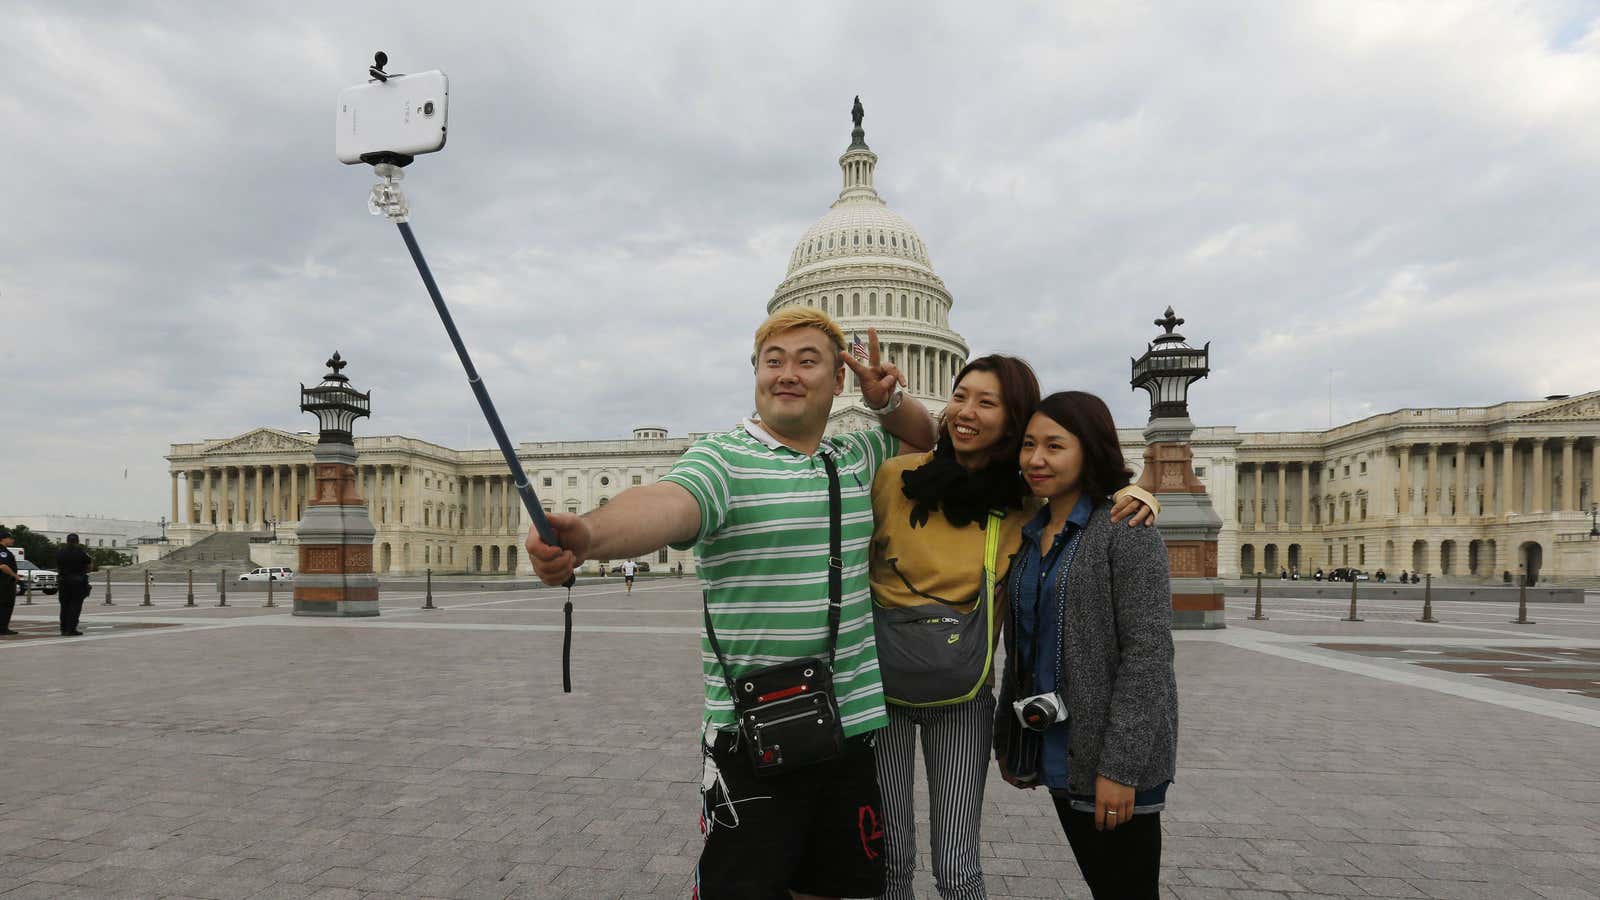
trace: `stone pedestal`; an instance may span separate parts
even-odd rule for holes
[[[293,614],[297,616],[379,616],[379,587],[372,569],[372,549],[375,530],[357,486],[355,448],[347,443],[320,443],[314,447],[314,488],[297,528],[299,547],[293,598]]]
[[[1189,440],[1195,426],[1186,418],[1154,418],[1145,430],[1144,468],[1138,484],[1155,495],[1162,505],[1158,525],[1167,544],[1170,566],[1174,629],[1224,629],[1224,590],[1218,579],[1218,537],[1222,522],[1211,503],[1205,487],[1194,474]]]

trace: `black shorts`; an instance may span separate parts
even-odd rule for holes
[[[626,582],[630,584],[634,582],[636,576],[632,575],[625,575],[624,577]]]
[[[881,801],[871,734],[849,739],[845,757],[773,779],[756,777],[744,749],[733,749],[733,732],[721,732],[711,753],[722,779],[703,794],[702,830],[708,833],[697,871],[695,900],[789,900],[789,891],[834,897],[874,897],[885,890],[884,832]]]

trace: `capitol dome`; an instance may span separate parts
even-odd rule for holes
[[[866,144],[861,123],[864,113],[858,99],[854,110],[855,124],[851,143],[839,160],[844,185],[829,210],[803,234],[791,254],[787,274],[768,304],[768,314],[790,306],[802,305],[820,309],[837,320],[846,333],[866,340],[868,328],[876,329],[885,353],[906,375],[910,390],[936,414],[943,410],[954,376],[966,362],[968,351],[965,341],[948,326],[952,297],[932,267],[925,242],[909,222],[889,208],[873,186],[877,156]],[[852,374],[844,395],[835,401],[830,432],[865,427],[877,421],[862,409]]]

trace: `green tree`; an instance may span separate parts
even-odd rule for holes
[[[55,568],[57,546],[49,537],[34,532],[22,525],[9,527],[14,539],[13,550],[23,550],[24,558],[43,568]]]
[[[111,548],[93,547],[87,549],[91,559],[97,568],[103,568],[129,565],[132,561],[129,556]]]

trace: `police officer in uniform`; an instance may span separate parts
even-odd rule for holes
[[[78,626],[84,602],[90,592],[89,574],[94,564],[75,533],[66,536],[66,544],[57,555],[60,607],[60,627],[62,636],[82,636]]]
[[[10,621],[14,610],[16,589],[18,578],[17,561],[10,548],[14,542],[14,538],[9,530],[0,528],[0,635],[15,635],[19,633],[10,628]]]

